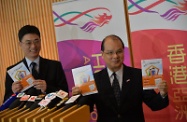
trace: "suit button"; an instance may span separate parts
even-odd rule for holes
[[[121,117],[119,113],[118,116],[119,119]]]

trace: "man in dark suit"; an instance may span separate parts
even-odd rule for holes
[[[107,67],[99,72],[94,74],[96,85],[99,93],[86,96],[81,99],[85,99],[86,104],[90,105],[92,111],[93,109],[93,104],[95,104],[97,109],[98,117],[97,122],[145,122],[144,117],[142,105],[143,101],[147,105],[154,111],[162,109],[168,106],[169,102],[167,94],[167,85],[165,81],[161,82],[158,87],[159,93],[157,93],[153,90],[143,90],[141,69],[129,67],[123,64],[124,58],[124,46],[123,42],[120,37],[114,35],[110,35],[103,39],[101,46],[101,50],[102,56],[105,62]],[[81,93],[80,88],[76,86],[72,88],[72,94],[77,94]]]
[[[18,34],[19,38],[19,44],[22,49],[24,53],[24,59],[14,65],[7,68],[7,70],[11,69],[13,67],[18,64],[18,63],[23,62],[28,69],[32,72],[31,68],[33,68],[32,63],[34,63],[35,64],[34,69],[36,72],[35,79],[33,83],[34,86],[29,89],[33,89],[35,92],[34,91],[32,95],[38,95],[44,93],[56,92],[56,91],[60,90],[60,89],[65,91],[68,92],[68,86],[64,72],[61,63],[58,61],[46,59],[41,57],[39,54],[41,47],[40,31],[37,27],[30,25],[25,25],[20,29]],[[6,76],[5,87],[5,92],[4,101],[7,99],[14,93],[20,92],[23,88],[20,82],[20,81],[13,82],[13,81],[7,72]]]

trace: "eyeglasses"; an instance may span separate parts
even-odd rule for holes
[[[123,54],[123,50],[119,50],[115,52],[113,51],[103,52],[106,54],[110,56],[113,56],[114,54],[118,55]]]
[[[39,39],[38,39],[31,41],[32,40],[28,40],[24,42],[20,42],[26,45],[27,46],[31,46],[31,44],[37,45],[42,41]]]

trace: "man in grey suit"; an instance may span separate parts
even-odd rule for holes
[[[96,85],[99,93],[86,96],[82,98],[81,102],[83,101],[91,107],[91,110],[93,110],[93,105],[95,104],[97,109],[98,117],[97,122],[145,122],[144,117],[142,105],[143,102],[153,110],[153,111],[160,110],[168,106],[169,102],[167,94],[168,90],[167,87],[167,83],[164,81],[161,82],[158,87],[159,93],[157,93],[153,90],[143,90],[141,69],[130,67],[123,64],[124,58],[124,46],[123,42],[119,36],[113,35],[109,35],[103,39],[101,46],[101,50],[102,56],[105,62],[107,67],[99,72],[94,74]],[[72,95],[81,93],[80,88],[76,86],[72,88]]]
[[[41,43],[40,32],[38,28],[32,25],[25,25],[20,29],[18,34],[19,38],[19,44],[24,53],[24,59],[14,65],[11,66],[6,69],[8,70],[16,65],[21,62],[23,62],[27,68],[31,71],[31,67],[32,69],[34,67],[30,64],[35,64],[34,68],[37,74],[33,83],[34,87],[29,88],[34,90],[32,95],[38,95],[44,93],[56,92],[56,91],[60,90],[60,89],[65,91],[68,92],[68,86],[64,72],[61,63],[58,61],[46,59],[41,57],[39,54],[41,47]],[[8,74],[6,74],[5,88],[5,92],[4,101],[7,99],[14,93],[20,92],[23,88],[21,82],[19,81],[14,82]]]

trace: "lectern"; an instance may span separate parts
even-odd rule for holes
[[[17,108],[11,109],[7,109],[3,111],[0,112],[0,121],[3,122],[89,122],[90,118],[90,113],[89,106],[85,105],[81,106],[82,107],[78,107],[75,105],[64,111],[62,111],[63,107],[59,109],[54,109],[56,108],[49,109],[45,108],[43,109],[37,108],[31,111],[30,111],[27,109],[23,108],[18,110]]]

